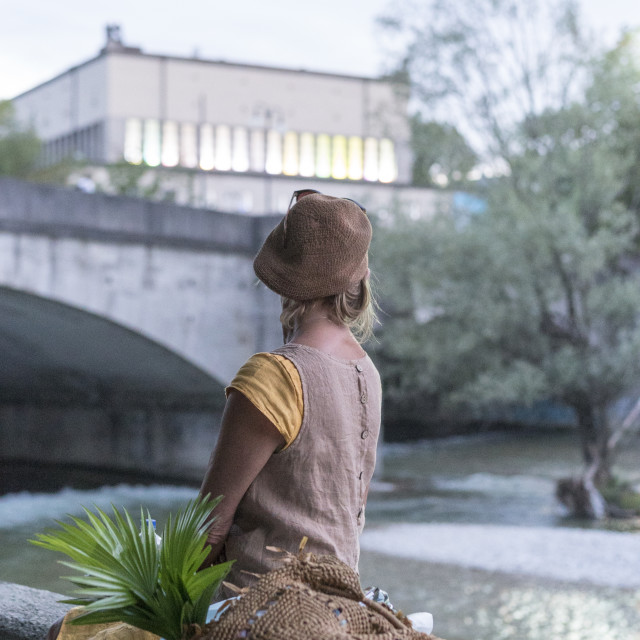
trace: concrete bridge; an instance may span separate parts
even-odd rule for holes
[[[224,398],[223,388],[240,364],[254,351],[272,349],[281,339],[278,322],[279,300],[257,281],[252,270],[252,258],[275,218],[256,218],[33,184],[0,178],[0,459],[76,463],[181,476],[199,475],[209,453]]]

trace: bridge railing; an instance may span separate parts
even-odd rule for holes
[[[249,255],[254,254],[276,219],[272,216],[261,217],[199,209],[175,204],[101,193],[87,193],[74,189],[27,182],[11,178],[0,178],[0,231],[41,234],[57,237],[76,237],[108,241],[140,243],[206,250],[226,251]]]

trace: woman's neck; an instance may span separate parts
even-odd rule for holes
[[[310,309],[304,316],[293,331],[288,341],[313,347],[334,356],[347,359],[354,359],[362,357],[365,353],[356,340],[348,327],[331,319],[327,308],[320,307]]]

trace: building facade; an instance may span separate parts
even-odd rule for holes
[[[314,187],[362,199],[368,206],[389,207],[397,197],[408,199],[412,207],[434,199],[434,194],[410,187],[411,163],[406,90],[387,80],[187,58],[144,54],[139,48],[123,45],[117,25],[107,27],[107,43],[97,56],[20,95],[13,100],[19,119],[32,125],[43,142],[43,163],[53,164],[69,156],[87,161],[95,169],[91,177],[104,186],[110,180],[103,167],[122,162],[154,168],[156,176],[160,174],[164,192],[180,203],[251,213],[282,211],[292,190],[329,182],[331,186]]]

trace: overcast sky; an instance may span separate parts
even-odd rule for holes
[[[185,56],[198,55],[204,58],[369,76],[375,76],[385,69],[385,56],[379,45],[379,35],[374,19],[390,4],[389,0],[323,0],[319,3],[300,0],[76,0],[2,0],[2,16],[0,20],[0,99],[12,97],[64,71],[73,65],[95,56],[104,43],[104,26],[108,23],[121,24],[124,43],[142,48],[146,52]],[[589,24],[607,35],[610,42],[623,26],[640,26],[640,0],[580,0]]]

